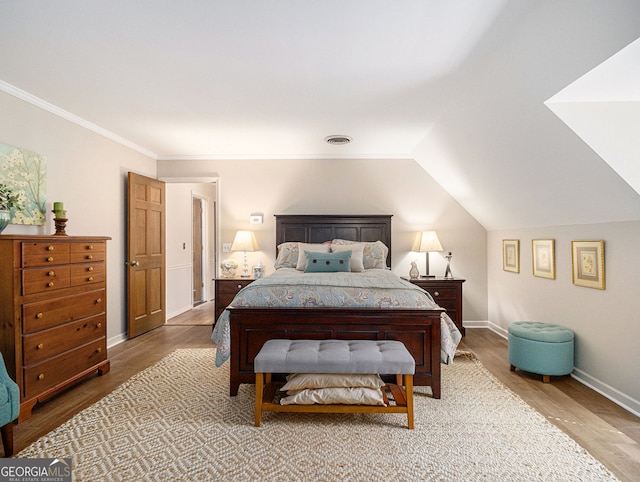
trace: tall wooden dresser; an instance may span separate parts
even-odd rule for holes
[[[43,401],[92,373],[104,374],[110,370],[106,344],[106,243],[109,237],[87,236],[34,236],[0,235],[0,348],[10,375],[17,383],[20,389],[21,410],[19,422],[29,417],[35,404]]]

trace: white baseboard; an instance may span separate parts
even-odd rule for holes
[[[121,333],[107,340],[107,348],[111,348],[127,340],[127,338],[126,333]]]
[[[583,371],[575,367],[571,375],[574,379],[604,396],[621,407],[637,416],[640,416],[640,401],[633,398]],[[489,321],[464,321],[462,325],[466,328],[485,328],[494,332],[503,338],[508,339],[508,330],[497,325]]]

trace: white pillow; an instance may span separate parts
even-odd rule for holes
[[[318,244],[302,243],[298,243],[298,259],[296,267],[297,270],[304,271],[306,266],[307,259],[304,251],[323,253],[330,253],[330,248],[329,244]]]
[[[375,388],[381,388],[384,384],[383,380],[377,374],[335,374],[295,373],[287,376],[287,382],[279,389],[283,391],[322,388],[352,388],[356,387]]]
[[[365,270],[363,262],[364,256],[364,243],[356,243],[347,245],[331,244],[331,252],[335,252],[352,251],[350,266],[351,272],[362,272]]]
[[[383,395],[380,389],[358,387],[356,388],[337,388],[305,389],[294,395],[281,398],[280,405],[299,404],[305,405],[318,404],[346,404],[351,405],[355,404],[362,405],[372,405],[385,406]]]

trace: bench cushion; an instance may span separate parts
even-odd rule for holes
[[[509,325],[508,330],[509,334],[525,339],[530,340],[549,343],[561,343],[574,341],[574,333],[569,329],[558,325],[547,323],[528,321],[518,321]]]
[[[415,361],[402,342],[391,340],[299,340],[273,339],[266,342],[254,360],[254,371],[264,373],[353,373],[376,374],[415,374]]]

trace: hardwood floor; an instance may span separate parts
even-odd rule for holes
[[[459,347],[476,353],[486,368],[508,387],[576,441],[606,466],[622,481],[637,481],[640,473],[640,419],[592,390],[569,377],[552,377],[551,384],[543,384],[539,376],[518,371],[510,372],[507,360],[507,341],[491,331],[484,329],[467,329],[467,335]],[[211,325],[182,326],[165,326],[109,349],[111,372],[101,377],[95,376],[34,409],[32,417],[15,426],[15,453],[19,451],[113,390],[136,373],[150,366],[175,349],[190,347],[211,347]]]
[[[201,304],[186,312],[167,320],[166,325],[180,325],[184,326],[189,325],[213,325],[214,321],[214,301],[210,301]]]

